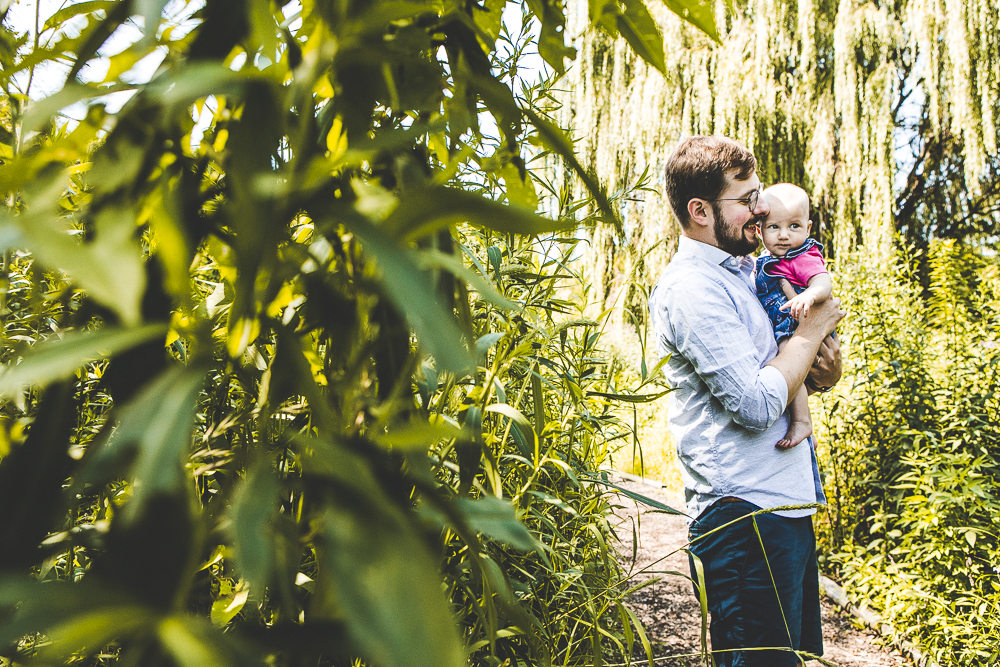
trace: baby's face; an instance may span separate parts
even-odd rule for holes
[[[761,223],[761,236],[764,245],[771,254],[778,257],[784,256],[787,252],[804,244],[808,238],[811,222],[800,213],[791,211],[784,207],[772,207],[771,212]]]

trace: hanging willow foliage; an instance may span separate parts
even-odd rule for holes
[[[1000,56],[997,13],[986,0],[913,0],[895,3],[852,0],[750,0],[715,4],[716,17],[724,35],[720,46],[661,7],[649,8],[665,39],[665,68],[663,76],[628,50],[624,41],[590,29],[580,19],[567,25],[579,51],[578,66],[568,73],[561,122],[576,129],[580,153],[589,159],[599,178],[618,188],[648,169],[654,190],[643,202],[627,202],[628,243],[603,229],[594,232],[594,280],[613,299],[615,276],[635,272],[653,283],[673,244],[665,243],[640,260],[655,244],[677,236],[676,224],[660,188],[664,163],[679,138],[694,134],[724,133],[745,143],[759,158],[764,182],[790,181],[802,184],[813,195],[815,229],[834,255],[859,247],[886,253],[897,230],[914,240],[992,230],[995,224]]]

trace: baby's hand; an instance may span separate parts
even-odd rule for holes
[[[803,316],[808,316],[810,307],[815,303],[815,296],[805,292],[798,295],[781,306],[781,310],[788,310],[790,315],[796,320],[800,320]]]

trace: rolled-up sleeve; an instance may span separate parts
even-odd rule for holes
[[[723,285],[703,276],[692,276],[692,280],[680,288],[676,285],[666,290],[658,290],[651,302],[655,328],[659,335],[666,337],[665,348],[674,351],[687,361],[712,395],[740,426],[755,431],[765,431],[785,412],[788,395],[787,383],[781,373],[771,366],[764,366],[753,340],[753,334],[740,318],[734,301]]]

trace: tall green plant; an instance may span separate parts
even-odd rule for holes
[[[614,222],[619,209],[575,159],[571,144],[550,119],[551,97],[543,86],[512,90],[524,40],[501,22],[505,3],[461,4],[403,0],[360,3],[133,3],[122,1],[67,4],[29,35],[0,30],[0,79],[10,111],[2,136],[0,240],[4,247],[2,411],[4,422],[0,470],[0,657],[12,662],[211,665],[364,663],[382,666],[484,664],[601,664],[605,653],[629,654],[634,622],[620,605],[619,573],[608,546],[607,500],[589,479],[622,429],[611,407],[624,394],[600,352],[598,323],[581,318],[586,291],[568,264],[580,216]],[[575,202],[554,187],[550,218],[536,215],[538,182],[527,163],[555,154],[591,186],[593,206]],[[562,4],[529,1],[523,20],[540,22],[539,53],[558,72],[573,52],[564,45]],[[25,82],[46,62],[67,63],[67,84],[45,100],[30,101]],[[609,3],[601,10],[610,30],[645,10]],[[163,55],[162,65],[145,81],[131,68],[144,57]],[[99,99],[113,91],[132,95],[116,113]],[[80,109],[80,121],[68,122],[63,109]],[[655,43],[657,32],[631,37]]]

